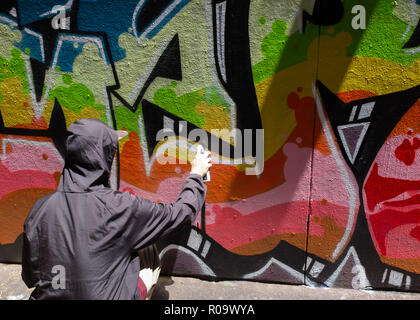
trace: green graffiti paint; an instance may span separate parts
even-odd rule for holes
[[[73,81],[71,75],[67,73],[65,74],[63,74],[62,79],[63,83],[68,84],[66,85],[70,85],[72,82]]]
[[[53,100],[56,98],[62,107],[67,108],[76,113],[76,114],[80,114],[81,110],[86,107],[91,107],[97,110],[105,111],[105,105],[95,104],[95,98],[93,94],[89,88],[82,84],[78,83],[72,83],[68,87],[62,86],[58,86],[53,89],[49,95],[49,99]],[[63,78],[63,83],[69,83],[71,81],[71,77],[67,76]]]
[[[196,108],[198,103],[203,102],[210,106],[214,105],[221,106],[228,114],[230,109],[228,104],[217,90],[213,87],[206,88],[182,95],[177,97],[175,90],[171,88],[164,87],[157,90],[154,95],[154,103],[177,116],[178,116],[201,128],[204,124],[204,119],[203,115],[198,114]]]
[[[118,106],[114,107],[114,112],[118,128],[116,129],[124,130],[129,131],[127,132],[134,131],[139,135],[139,131],[138,120],[139,114],[141,114],[141,108],[138,108],[134,114],[132,111],[125,107],[121,106]]]
[[[318,27],[309,23],[303,35],[297,32],[288,37],[286,33],[287,25],[281,18],[273,22],[271,27],[272,31],[264,37],[261,43],[261,51],[265,59],[257,63],[252,67],[254,80],[256,84],[273,75],[279,71],[302,62],[306,60],[308,49],[313,40],[317,38],[318,34]]]
[[[26,73],[25,64],[20,51],[15,48],[11,48],[11,56],[10,61],[3,57],[0,57],[0,84],[5,79],[17,77],[22,80],[22,93],[29,94],[29,88],[27,80]],[[3,101],[0,90],[0,101]]]
[[[391,3],[379,1],[373,12],[356,51],[354,55],[368,57],[373,57],[391,61],[404,65],[411,65],[412,63],[420,58],[420,52],[413,54],[407,54],[402,48],[404,42],[400,41],[402,36],[407,27],[407,23],[401,20],[392,13],[394,7]],[[386,24],[386,32],[382,31]],[[406,38],[410,37],[411,33],[409,33]]]
[[[178,97],[175,91],[171,88],[160,88],[155,92],[154,97],[154,103],[168,111],[198,126],[202,126],[204,124],[203,117],[196,113],[195,108],[198,102],[203,100],[197,91],[183,95]]]

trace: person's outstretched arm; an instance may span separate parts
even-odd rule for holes
[[[159,239],[177,231],[186,225],[194,222],[204,203],[206,194],[206,186],[203,181],[203,177],[207,172],[211,166],[210,152],[203,152],[199,146],[196,157],[191,163],[191,172],[185,181],[182,190],[175,202],[169,204],[159,203],[133,196],[127,193],[123,194],[120,200],[121,202],[130,201],[130,213],[127,212],[122,215],[123,219],[117,219],[124,223],[122,229],[132,249],[136,250],[154,243]]]

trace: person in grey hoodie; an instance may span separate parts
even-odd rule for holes
[[[35,287],[29,299],[140,299],[137,285],[140,268],[140,263],[137,251],[151,245],[161,238],[178,231],[184,226],[192,224],[205,201],[206,189],[203,179],[211,165],[210,152],[202,152],[201,146],[197,147],[197,155],[191,163],[191,172],[184,182],[182,190],[175,202],[169,204],[157,203],[138,197],[127,192],[122,192],[111,189],[109,182],[111,166],[118,147],[118,133],[96,119],[81,119],[69,125],[66,146],[65,165],[56,191],[38,200],[30,211],[24,223],[22,261],[22,279],[29,288]]]

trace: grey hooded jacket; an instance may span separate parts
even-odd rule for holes
[[[30,299],[139,299],[137,284],[140,267],[140,262],[136,251],[155,242],[159,239],[193,223],[204,202],[207,187],[199,174],[190,174],[184,183],[182,191],[176,201],[170,204],[157,203],[134,196],[127,192],[121,192],[111,189],[109,185],[110,170],[118,145],[118,138],[116,132],[96,119],[82,119],[68,126],[69,135],[66,141],[66,154],[65,165],[57,190],[51,194],[38,200],[28,215],[24,224],[22,263],[22,278],[29,288],[35,287]]]

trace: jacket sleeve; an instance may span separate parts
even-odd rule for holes
[[[24,231],[23,236],[22,259],[22,269],[21,276],[25,284],[30,288],[34,287],[36,282],[34,274],[35,271],[34,268],[37,263],[37,258],[33,251],[35,249],[31,247],[31,243],[28,238],[26,233]]]
[[[22,279],[29,289],[30,288],[35,287],[40,278],[39,244],[38,230],[34,225],[34,219],[40,209],[46,198],[44,198],[37,201],[36,202],[28,214],[23,226],[24,231],[23,232],[22,259],[22,268],[21,275]]]
[[[143,247],[153,244],[159,239],[180,230],[184,226],[194,222],[204,203],[206,192],[206,186],[203,181],[201,176],[197,174],[190,174],[184,183],[183,188],[176,201],[170,204],[158,203],[145,199],[135,197],[131,207],[130,213],[125,215],[124,224],[124,234],[132,250],[138,250]]]

